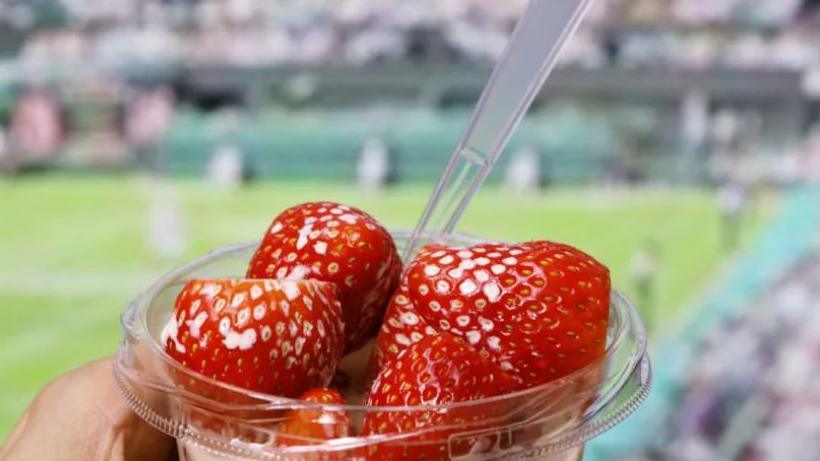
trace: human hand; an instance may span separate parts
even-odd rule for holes
[[[45,387],[28,408],[4,445],[0,449],[0,461],[49,460],[57,461],[80,460],[122,461],[141,460],[171,461],[177,458],[173,439],[152,428],[129,409],[114,382],[111,359],[107,358],[90,363],[64,375]]]

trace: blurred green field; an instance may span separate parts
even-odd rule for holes
[[[315,199],[328,199],[360,206],[396,229],[412,226],[429,194],[430,185],[397,186],[381,193],[365,193],[350,185],[322,183],[257,183],[235,191],[222,190],[200,182],[182,181],[160,184],[149,178],[135,175],[105,176],[42,175],[0,179],[0,371],[0,441],[4,438],[37,390],[57,375],[88,360],[109,354],[115,349],[119,336],[118,316],[123,306],[151,281],[181,262],[220,245],[258,238],[278,210],[297,202]],[[462,222],[461,231],[483,236],[515,240],[546,238],[564,241],[583,248],[610,266],[617,286],[632,292],[628,269],[630,256],[650,239],[660,247],[660,268],[654,314],[663,330],[674,324],[690,301],[694,300],[724,259],[719,240],[719,218],[712,193],[700,190],[680,189],[605,190],[599,189],[561,189],[520,196],[491,186],[481,194]],[[150,242],[152,202],[171,199],[179,208],[188,245],[184,255],[172,258],[159,257]],[[763,224],[776,203],[767,199],[744,234],[745,241]]]

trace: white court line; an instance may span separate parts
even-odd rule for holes
[[[37,328],[28,329],[22,333],[3,340],[0,349],[0,368],[7,370],[9,366],[35,360],[37,356],[48,354],[65,339],[77,335],[87,335],[89,327],[112,323],[112,328],[116,326],[116,322],[111,322],[113,313],[115,319],[120,314],[113,308],[110,312],[106,311],[100,312],[86,311],[81,315],[77,314],[67,317],[63,315],[56,316],[54,321]],[[89,315],[92,312],[96,315]]]
[[[52,309],[46,323],[41,320],[39,325],[32,323],[29,327],[14,333],[6,331],[0,343],[0,368],[30,360],[39,355],[46,354],[67,338],[77,335],[87,335],[91,327],[111,323],[114,329],[117,325],[116,320],[128,301],[132,299],[140,289],[145,287],[158,275],[153,272],[142,271],[138,273],[61,275],[26,275],[0,274],[0,294],[7,296],[24,296],[52,298],[64,298],[59,309]],[[82,303],[99,297],[99,302],[91,303],[97,307],[93,309],[86,308]],[[76,301],[70,298],[83,298]],[[75,308],[71,304],[78,304]],[[118,301],[112,298],[123,299]]]
[[[140,270],[136,271],[123,271],[115,270],[110,272],[83,272],[75,274],[57,273],[0,273],[0,295],[23,295],[57,297],[82,297],[112,296],[131,298],[163,274],[161,270],[151,271]]]

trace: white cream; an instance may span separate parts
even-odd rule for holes
[[[481,339],[481,335],[479,331],[474,330],[466,332],[466,337],[468,341],[471,345],[474,345],[478,343]]]
[[[205,312],[200,312],[197,317],[192,320],[185,321],[189,329],[191,337],[196,338],[200,338],[200,331],[202,326],[207,319],[209,315]]]
[[[468,295],[474,293],[477,289],[476,284],[470,279],[466,279],[460,284],[459,288],[462,295]]]
[[[313,229],[313,224],[307,224],[298,231],[298,238],[296,244],[296,249],[300,250],[306,246],[308,242],[308,238],[311,233]]]
[[[483,288],[483,292],[487,297],[489,302],[493,302],[497,301],[500,295],[500,289],[498,285],[494,283],[487,283]]]
[[[235,330],[231,329],[225,336],[223,343],[228,349],[233,350],[233,349],[246,350],[250,349],[255,343],[257,338],[257,334],[255,330],[250,328],[240,333]]]
[[[355,224],[358,220],[356,216],[352,214],[344,214],[340,216],[339,215],[338,219],[345,222],[349,224]]]
[[[490,348],[494,350],[498,350],[500,347],[500,338],[496,336],[491,336],[487,338],[487,343]]]
[[[401,314],[401,318],[402,322],[408,325],[413,326],[417,324],[418,324],[419,320],[418,316],[415,313],[411,312],[405,312]]]
[[[286,296],[289,301],[295,300],[299,295],[300,291],[296,283],[292,282],[283,282],[282,285],[282,289]]]
[[[178,325],[175,317],[171,315],[170,319],[165,325],[162,330],[160,338],[163,345],[166,345],[169,339],[173,341],[173,342],[178,353],[185,353],[186,349],[182,343],[178,339]]]

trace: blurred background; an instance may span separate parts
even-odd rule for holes
[[[118,313],[151,281],[183,261],[221,245],[257,239],[275,215],[286,206],[311,199],[329,199],[363,207],[394,229],[413,226],[526,2],[522,0],[142,0],[2,0],[0,12],[0,441],[4,438],[37,390],[57,375],[91,359],[113,353],[119,338]],[[489,181],[462,222],[460,231],[511,241],[546,237],[580,246],[611,267],[616,285],[636,299],[647,323],[657,376],[650,402],[624,424],[588,446],[586,460],[818,460],[820,454],[820,0],[597,0]]]

